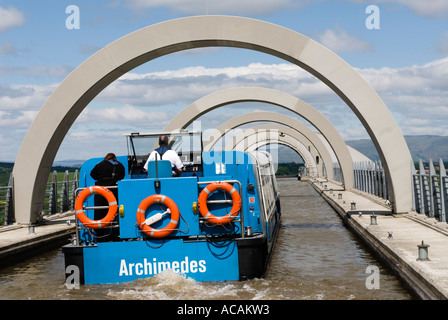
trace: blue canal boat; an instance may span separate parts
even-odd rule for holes
[[[280,219],[280,204],[274,169],[270,154],[266,152],[213,151],[202,152],[202,132],[181,131],[177,133],[163,133],[169,136],[171,150],[176,150],[184,165],[182,175],[172,177],[171,163],[166,160],[151,161],[146,171],[144,167],[150,151],[158,146],[157,140],[161,133],[148,134],[134,133],[126,135],[129,155],[116,157],[125,166],[125,177],[112,186],[98,186],[89,173],[101,159],[97,158],[86,161],[80,171],[80,187],[77,193],[75,208],[77,220],[75,237],[71,243],[63,247],[66,270],[77,270],[80,284],[119,283],[153,276],[167,269],[199,281],[239,281],[264,276],[274,245]],[[93,197],[105,197],[107,203],[106,207],[95,207]],[[108,211],[104,218],[94,221],[94,209]]]

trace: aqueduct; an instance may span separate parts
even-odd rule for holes
[[[352,110],[364,126],[375,146],[384,166],[390,191],[392,205],[395,213],[411,211],[412,205],[412,182],[411,169],[412,159],[403,135],[388,109],[378,95],[356,71],[331,51],[309,38],[294,31],[266,22],[247,18],[227,16],[195,16],[168,21],[146,27],[129,34],[111,43],[90,57],[71,73],[56,89],[44,104],[28,130],[17,156],[13,172],[15,190],[14,195],[16,222],[25,224],[37,222],[43,207],[46,182],[57,152],[65,136],[75,120],[92,99],[111,83],[122,75],[142,64],[162,56],[179,51],[195,48],[220,46],[244,48],[269,54],[293,63],[311,73],[332,89]]]

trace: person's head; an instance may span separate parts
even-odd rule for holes
[[[159,146],[168,146],[168,137],[165,135],[163,135],[159,137]]]
[[[116,162],[117,158],[116,160],[116,155],[113,153],[109,153],[105,156],[104,160],[115,160]]]

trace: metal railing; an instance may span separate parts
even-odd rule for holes
[[[73,174],[73,178],[69,180],[69,173],[67,169],[63,174],[63,178],[58,181],[58,174],[55,170],[50,176],[49,182],[47,184],[47,190],[45,199],[44,204],[44,215],[50,215],[62,212],[65,212],[74,209],[74,195],[75,191],[78,187],[79,183],[78,173],[77,169]]]
[[[413,210],[420,213],[436,219],[441,222],[448,222],[447,209],[448,211],[448,178],[443,161],[441,158],[437,166],[435,166],[433,160],[429,160],[428,164],[426,168],[421,159],[417,169],[412,165],[413,191]],[[364,192],[375,195],[384,199],[389,200],[389,192],[384,169],[380,162],[358,162],[354,164],[355,188]]]
[[[50,174],[48,183],[47,183],[43,210],[42,215],[47,216],[72,210],[74,210],[75,192],[79,185],[79,174],[77,169],[75,172],[70,173],[67,169],[64,173],[59,173],[55,170]],[[9,185],[4,187],[0,187],[0,226],[5,226],[14,222],[14,214],[13,191],[14,187],[12,173],[9,180]]]
[[[384,169],[380,162],[354,162],[354,188],[359,190],[376,196],[389,201],[389,191],[387,183]]]
[[[2,187],[0,187],[0,226],[7,225],[8,221],[12,221],[14,218],[14,212],[13,195],[12,190],[13,192],[13,184],[12,173],[9,178],[9,181],[8,186]]]
[[[338,162],[333,162],[333,180],[342,184],[344,183],[342,171]]]
[[[444,160],[440,159],[438,169],[437,171],[432,159],[430,158],[427,169],[421,160],[419,161],[418,172],[413,166],[413,200],[414,210],[419,213],[424,214],[441,222],[448,222],[448,220],[446,212],[448,208],[448,179],[443,161]]]

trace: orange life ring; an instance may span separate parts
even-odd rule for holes
[[[241,208],[241,198],[238,192],[231,184],[224,182],[213,182],[204,188],[200,194],[198,199],[199,211],[202,216],[208,221],[217,225],[222,225],[231,222],[238,214]],[[231,211],[226,215],[219,217],[212,215],[209,211],[207,206],[207,202],[208,196],[217,190],[222,190],[230,194],[232,198],[233,204]]]
[[[137,223],[141,230],[147,235],[154,238],[162,238],[167,236],[175,230],[179,221],[179,210],[175,202],[170,198],[164,195],[156,194],[157,195],[152,195],[142,200],[137,210]],[[163,204],[169,208],[171,212],[171,219],[167,226],[161,229],[155,229],[144,223],[146,219],[145,214],[147,209],[152,205],[158,203]]]
[[[109,190],[104,187],[100,186],[92,186],[82,190],[76,198],[75,205],[75,213],[77,218],[81,223],[87,227],[94,229],[99,229],[108,226],[114,219],[117,213],[118,204],[116,199],[113,193]],[[109,206],[108,212],[104,218],[100,220],[94,220],[90,219],[85,215],[83,205],[85,201],[89,196],[94,194],[102,195],[107,201]]]

